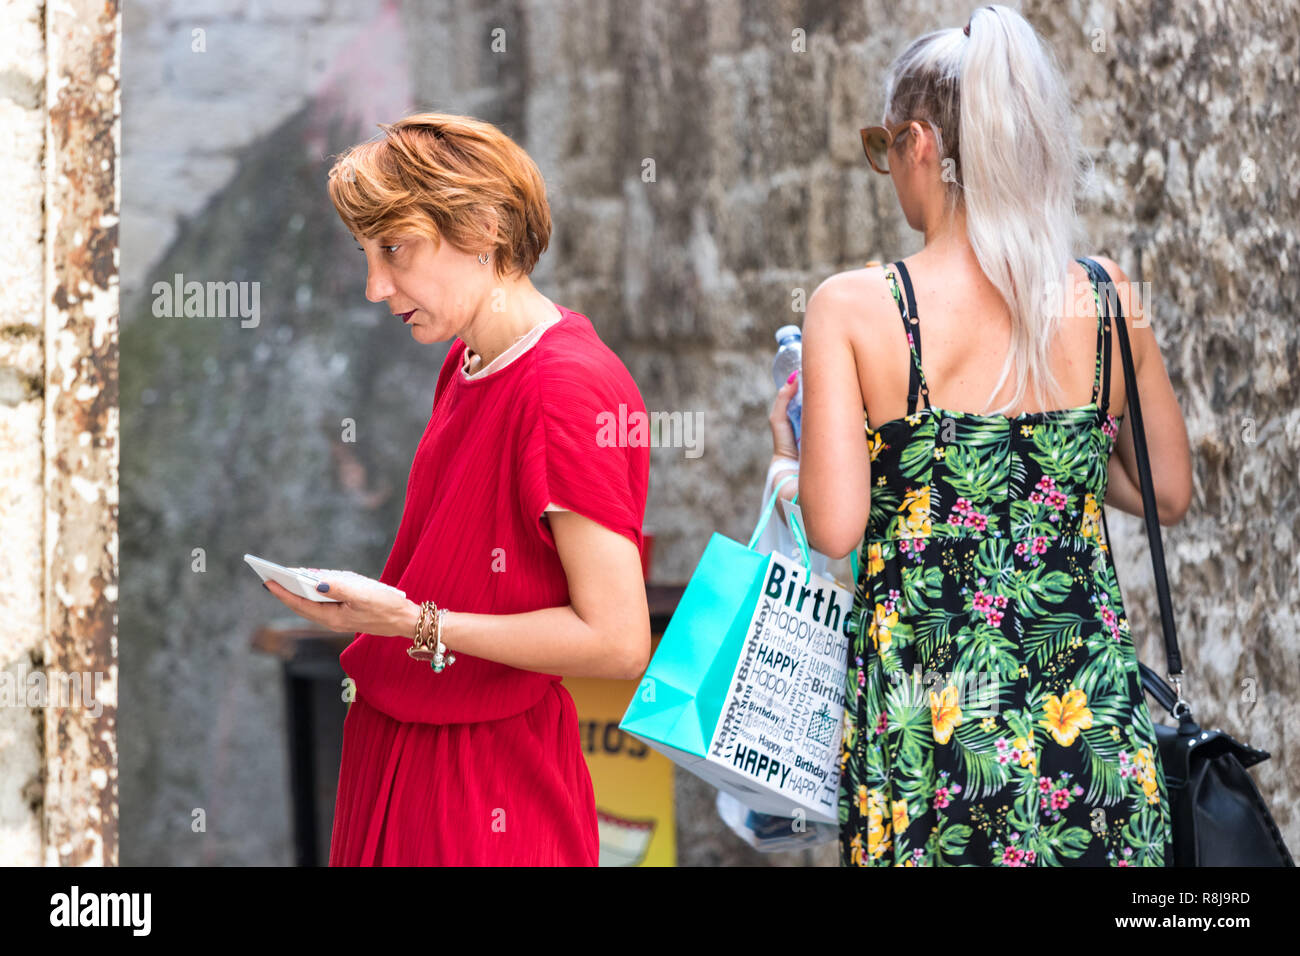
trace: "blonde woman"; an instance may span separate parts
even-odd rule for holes
[[[1116,329],[1098,317],[1098,287],[1072,257],[1075,191],[1082,169],[1067,91],[1047,48],[1022,16],[1003,6],[977,9],[967,27],[930,32],[911,43],[887,71],[883,125],[861,131],[869,165],[892,181],[908,224],[924,234],[924,249],[900,262],[833,275],[810,297],[804,329],[804,409],[799,481],[787,483],[783,494],[799,492],[810,545],[831,557],[846,555],[866,528],[856,589],[840,794],[841,865],[1168,866],[1171,808],[1127,618],[1100,520],[1103,501],[1137,516],[1143,513],[1124,388]],[[1184,423],[1150,324],[1129,325],[1161,524],[1179,522],[1192,498],[1190,454]],[[794,383],[779,391],[771,419],[777,459],[796,457],[783,413]],[[1115,283],[1127,317],[1144,318],[1126,277],[1113,261],[1097,257]]]
[[[528,277],[548,243],[551,225],[543,178],[525,152],[494,126],[467,117],[425,112],[382,127],[385,135],[345,152],[330,172],[329,196],[366,258],[366,298],[388,310],[422,346],[454,339],[433,388],[431,417],[415,449],[400,526],[380,580],[405,591],[406,599],[327,580],[337,605],[311,603],[272,585],[277,597],[303,616],[339,631],[358,632],[340,659],[357,690],[345,722],[330,865],[598,865],[599,841],[593,787],[580,746],[576,710],[561,675],[632,679],[646,668],[650,648],[649,619],[640,557],[649,468],[648,446],[609,441],[600,416],[646,411],[640,393],[621,361],[600,341],[588,317],[548,300]],[[426,652],[410,654],[422,614],[445,648],[441,670]]]

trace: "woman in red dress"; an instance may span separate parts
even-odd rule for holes
[[[346,716],[330,865],[598,865],[599,845],[594,792],[580,744],[576,709],[560,675],[630,679],[645,671],[651,635],[640,556],[649,467],[648,446],[628,443],[618,424],[646,413],[637,385],[585,316],[552,303],[527,278],[550,239],[550,217],[542,178],[527,154],[495,127],[469,118],[429,113],[409,116],[344,154],[330,172],[329,195],[368,259],[367,298],[385,303],[423,345],[455,338],[438,377],[430,419],[413,457],[401,523],[380,580],[407,596],[326,580],[335,604],[312,603],[271,584],[271,591],[296,613],[334,630],[358,632],[340,659],[356,691]],[[407,654],[425,600],[445,610],[440,638],[455,659],[440,672]]]

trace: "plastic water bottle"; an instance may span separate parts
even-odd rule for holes
[[[793,325],[786,325],[777,330],[775,336],[779,347],[773,365],[773,379],[778,389],[784,387],[792,372],[801,371],[802,361],[802,337],[800,327]],[[791,397],[788,407],[788,416],[793,427],[797,449],[801,438],[802,380],[801,375],[798,380],[796,393]]]

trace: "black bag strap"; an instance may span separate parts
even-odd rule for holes
[[[1133,433],[1145,519],[1168,663],[1168,673],[1178,689],[1178,698],[1182,700],[1181,687],[1182,663],[1176,635],[1163,552],[1162,541],[1137,387],[1135,369],[1127,331],[1127,323],[1112,280],[1102,266],[1090,258],[1079,258],[1078,262],[1086,269],[1101,293],[1100,299],[1107,316],[1114,316],[1118,330],[1125,381],[1128,413]],[[1102,515],[1108,545],[1111,540],[1103,506]]]

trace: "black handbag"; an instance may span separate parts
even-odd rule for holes
[[[1152,480],[1138,398],[1135,372],[1123,310],[1105,268],[1089,258],[1079,260],[1102,291],[1103,316],[1117,319],[1131,425],[1168,664],[1172,687],[1149,667],[1139,663],[1143,686],[1177,722],[1177,727],[1154,722],[1172,813],[1173,845],[1171,866],[1295,866],[1278,828],[1246,768],[1268,759],[1270,753],[1245,745],[1220,730],[1203,730],[1193,719],[1191,705],[1181,694],[1182,663],[1175,632]],[[1108,546],[1111,539],[1108,528],[1104,529]]]

